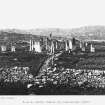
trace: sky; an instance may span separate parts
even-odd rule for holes
[[[13,28],[22,29],[26,29],[45,28],[77,28],[82,26],[99,25],[105,25],[105,14],[104,10],[105,10],[104,0],[0,0],[0,29]]]

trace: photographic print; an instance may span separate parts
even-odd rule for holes
[[[81,0],[75,1],[77,0],[55,0],[57,1],[47,0],[44,1],[40,0],[25,0],[9,0],[11,1],[2,0],[0,4],[0,65],[0,95],[26,95],[24,96],[33,95],[46,95],[44,96],[51,95],[96,95],[105,95],[105,24],[104,5],[104,1],[95,0],[91,0],[85,1]]]
[[[27,95],[31,94],[42,95],[104,95],[105,93],[105,89],[104,91],[105,86],[104,82],[105,82],[105,42],[104,40],[105,28],[104,26],[90,26],[88,27],[83,27],[76,29],[71,30],[53,29],[39,29],[27,32],[18,30],[1,30],[0,35],[0,43],[1,47],[0,52],[0,94],[3,95]]]

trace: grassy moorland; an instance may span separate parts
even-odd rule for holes
[[[100,51],[102,52],[89,53],[83,52],[73,52],[69,54],[68,52],[64,52],[58,56],[54,58],[53,57],[53,62],[52,64],[52,59],[45,54],[37,54],[26,52],[28,53],[5,53],[0,55],[0,94],[27,94],[49,95],[105,95],[105,55],[104,51]],[[28,84],[31,84],[32,86],[28,88],[27,87]]]
[[[70,54],[66,52],[67,53],[62,53],[59,57],[55,58],[53,67],[49,66],[41,70],[39,74],[36,78],[36,83],[38,84],[33,84],[36,86],[33,86],[31,91],[34,91],[35,94],[42,94],[51,95],[49,94],[56,95],[105,95],[105,54],[104,52],[86,53],[81,52],[77,53]],[[40,87],[37,87],[38,86]],[[38,88],[35,88],[36,87]]]

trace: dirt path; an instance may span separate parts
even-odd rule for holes
[[[49,64],[53,63],[53,59],[54,59],[61,55],[62,53],[61,51],[60,53],[54,54],[49,57],[43,64],[44,65],[40,68],[40,72],[44,70],[48,70],[46,69],[51,65]]]

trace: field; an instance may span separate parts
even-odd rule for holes
[[[35,53],[25,52],[11,53],[12,52],[8,53],[1,53],[0,56],[0,65],[1,69],[3,67],[8,67],[8,68],[17,66],[20,67],[29,67],[30,68],[30,72],[34,75],[37,75],[37,73],[40,67],[43,63],[47,57],[47,55],[45,54],[39,54]]]
[[[66,52],[64,52],[50,56],[49,56],[45,54],[37,54],[28,52],[22,53],[23,52],[15,53],[4,53],[0,54],[0,94],[2,95],[6,94],[7,95],[26,95],[30,94],[45,95],[105,95],[105,55],[104,51],[98,51],[94,53],[89,53],[78,51],[73,51],[72,53]]]
[[[105,58],[105,54],[104,52],[86,53],[80,52],[76,53],[74,52],[71,54],[64,52],[58,57],[54,59],[54,63],[52,67],[50,66],[49,65],[46,69],[42,69],[40,72],[39,76],[37,76],[37,80],[39,87],[36,92],[36,94],[41,94],[64,95],[104,95],[105,93]],[[36,84],[35,85],[36,87]],[[34,91],[34,88],[33,89]]]
[[[29,52],[23,52],[13,53],[7,52],[9,53],[1,53],[0,56],[0,94],[8,94],[6,95],[15,94],[28,94],[27,91],[28,91],[26,85],[30,82],[32,82],[32,78],[33,78],[38,74],[40,67],[41,67],[48,56],[45,54],[40,54]]]

